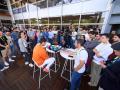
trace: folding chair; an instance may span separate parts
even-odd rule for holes
[[[40,71],[39,74],[39,90],[40,88],[41,80],[42,80],[49,75],[49,78],[51,78],[50,74],[50,70],[48,74],[44,75],[44,77],[42,77],[42,68],[39,66],[38,65],[34,60],[34,66],[33,75],[33,79],[35,76],[35,72]],[[36,65],[38,69],[36,71]]]

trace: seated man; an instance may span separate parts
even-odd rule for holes
[[[45,37],[44,39],[43,37],[40,42],[41,43],[39,43],[34,47],[33,51],[33,55],[32,59],[39,67],[43,68],[43,71],[48,72],[49,72],[49,70],[50,66],[54,63],[55,59],[56,58],[51,57],[50,59],[45,49],[46,41]]]

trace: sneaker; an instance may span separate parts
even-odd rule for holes
[[[5,61],[4,62],[5,66],[9,66],[9,63]]]
[[[17,57],[13,55],[12,57],[15,58]]]
[[[29,67],[33,68],[31,67],[35,66],[31,63],[29,65]]]
[[[16,60],[13,60],[10,58],[9,57],[9,62],[14,62]]]
[[[30,62],[25,62],[25,65],[28,65],[29,63]]]
[[[5,69],[5,68],[3,68],[1,69],[0,70],[2,73]]]
[[[4,68],[0,69],[1,72],[9,68],[9,66],[5,66]]]
[[[94,87],[96,87],[90,83],[92,82],[88,82],[88,85]]]
[[[48,73],[49,71],[49,69],[45,68],[44,67],[43,71]]]
[[[5,66],[4,68],[5,70],[9,68],[9,66]]]
[[[88,85],[91,86],[91,82],[88,82]]]

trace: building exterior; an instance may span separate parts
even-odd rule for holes
[[[119,17],[117,16],[120,10],[114,9],[117,10],[115,11],[113,11],[113,9],[118,7],[115,7],[113,0],[6,0],[9,8],[10,14],[11,14],[13,23],[20,27],[32,26],[36,26],[38,27],[42,25],[60,25],[60,26],[73,24],[74,25],[80,26],[84,25],[86,26],[91,25],[98,26],[102,29],[102,33],[106,32],[109,33],[111,29],[112,25],[110,25],[114,22],[111,22],[113,18],[115,18]],[[114,14],[116,14],[116,11],[118,12],[117,13],[116,17],[114,17]],[[117,25],[119,23],[118,21]],[[115,13],[111,13],[113,12]],[[112,15],[112,19],[111,17]]]
[[[12,25],[11,21],[11,17],[8,10],[6,2],[4,0],[0,0],[0,26],[11,26]]]
[[[118,34],[120,34],[120,0],[114,0],[113,4],[110,15],[110,19],[108,21],[108,25],[109,25],[111,26],[107,26],[106,29],[109,28],[107,29],[111,28],[111,31],[117,31]]]

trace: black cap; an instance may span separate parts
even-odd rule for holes
[[[112,46],[112,47],[114,50],[118,50],[119,52],[120,48],[120,42],[116,42],[118,43],[114,43]]]

